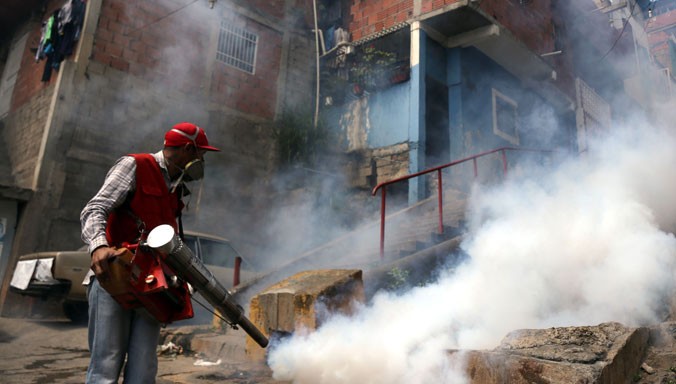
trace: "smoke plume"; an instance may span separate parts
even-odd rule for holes
[[[436,282],[402,294],[380,293],[354,317],[337,316],[326,322],[315,333],[297,334],[272,347],[268,360],[276,379],[301,383],[464,383],[462,361],[450,357],[445,351],[452,349],[487,349],[495,347],[507,333],[516,329],[561,326],[592,325],[607,321],[618,321],[630,327],[660,322],[669,311],[667,299],[673,288],[676,245],[674,220],[676,216],[676,181],[673,176],[676,159],[676,138],[674,133],[650,127],[644,123],[634,123],[624,128],[616,127],[612,135],[591,143],[589,152],[567,160],[553,169],[535,168],[514,175],[501,185],[493,188],[475,186],[467,214],[470,226],[461,248],[470,256],[464,264],[442,271]]]

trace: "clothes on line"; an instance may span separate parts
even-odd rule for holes
[[[48,82],[51,78],[52,71],[59,69],[60,64],[64,59],[72,54],[79,39],[84,19],[85,9],[86,5],[84,0],[68,0],[64,6],[53,12],[47,20],[42,24],[41,36],[35,58],[36,62],[45,60],[45,64],[41,81]]]

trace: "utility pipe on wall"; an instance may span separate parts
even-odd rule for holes
[[[316,84],[315,107],[314,118],[313,125],[316,130],[318,123],[320,88],[320,59],[319,36],[318,21],[316,0],[313,0],[314,27],[315,36],[316,54]]]

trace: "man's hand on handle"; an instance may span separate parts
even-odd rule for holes
[[[105,282],[110,278],[109,271],[109,263],[110,259],[115,257],[120,256],[125,253],[125,249],[123,248],[118,249],[105,246],[97,248],[92,254],[91,263],[91,268],[94,272],[97,279],[101,282]]]

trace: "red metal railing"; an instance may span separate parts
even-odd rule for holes
[[[385,222],[386,200],[386,186],[404,181],[437,171],[438,182],[437,189],[439,212],[439,233],[443,234],[443,199],[442,188],[443,190],[442,170],[472,160],[473,164],[474,177],[478,177],[478,172],[477,159],[500,151],[503,165],[503,174],[507,174],[507,162],[506,151],[510,150],[517,151],[537,152],[548,153],[555,152],[552,150],[548,150],[514,147],[502,147],[477,154],[442,165],[380,183],[372,191],[372,195],[375,196],[378,190],[381,190],[381,214],[380,237],[380,258],[383,259],[384,255]]]

